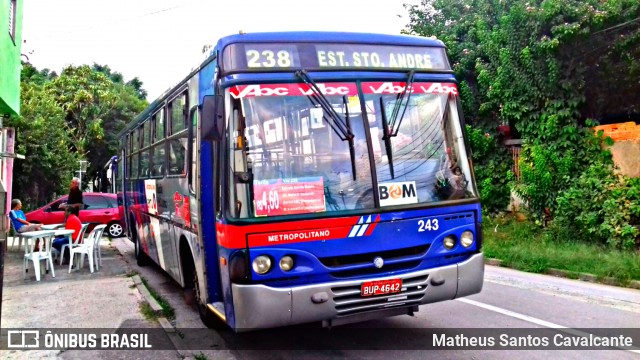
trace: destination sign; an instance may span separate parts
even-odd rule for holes
[[[286,43],[236,43],[228,46],[224,49],[221,66],[224,72],[233,72],[251,70],[277,70],[298,69],[302,68],[308,70],[343,69],[390,69],[413,70],[451,70],[443,47],[427,47],[359,44],[301,43],[296,44]]]

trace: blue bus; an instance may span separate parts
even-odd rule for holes
[[[331,32],[275,32],[231,35],[218,40],[201,65],[152,103],[122,131],[117,190],[123,194],[128,235],[135,244],[136,258],[140,266],[154,261],[181,285],[206,325],[228,327],[237,332],[307,323],[332,326],[388,316],[414,314],[420,305],[467,296],[482,291],[484,270],[480,202],[475,183],[456,80],[448,61],[444,44],[437,39],[412,36]]]

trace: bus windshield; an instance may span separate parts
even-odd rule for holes
[[[405,82],[371,82],[316,83],[315,89],[305,83],[237,85],[227,89],[228,97],[233,105],[228,114],[230,134],[228,154],[230,158],[229,205],[233,217],[248,218],[356,210],[372,210],[392,206],[411,206],[431,204],[436,202],[476,197],[457,108],[457,90],[455,84],[414,81],[405,91]]]

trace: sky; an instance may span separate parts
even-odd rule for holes
[[[202,49],[207,44],[214,45],[219,37],[240,32],[287,31],[299,30],[318,31],[345,31],[399,34],[409,21],[408,14],[402,4],[419,4],[420,0],[234,0],[227,1],[207,0],[26,0],[23,11],[23,37],[22,52],[38,70],[47,68],[58,73],[66,66],[99,63],[123,74],[126,81],[138,76],[148,94],[147,100],[151,101],[182,79],[203,60]]]

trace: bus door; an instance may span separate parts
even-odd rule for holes
[[[216,201],[216,181],[215,177],[218,166],[219,156],[216,150],[217,143],[209,139],[203,139],[196,129],[199,122],[200,112],[193,108],[190,116],[192,120],[190,148],[189,149],[191,170],[189,178],[191,191],[194,195],[193,207],[191,209],[192,219],[194,226],[194,230],[198,235],[199,246],[197,250],[200,260],[196,259],[196,267],[200,266],[203,274],[206,273],[206,286],[209,303],[218,303],[223,301],[223,295],[219,260],[220,256],[216,239],[216,210],[218,205]],[[205,285],[201,279],[201,286]]]

